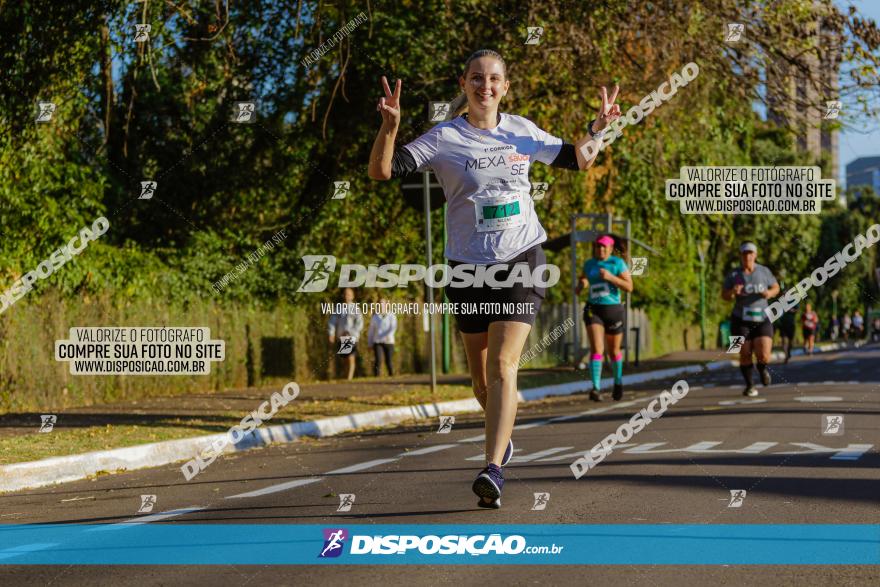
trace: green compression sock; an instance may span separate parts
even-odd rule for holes
[[[593,387],[596,391],[600,391],[600,387],[602,366],[602,354],[591,354],[590,368]]]
[[[622,383],[623,359],[622,353],[618,353],[613,359],[614,377],[615,383],[620,384]]]

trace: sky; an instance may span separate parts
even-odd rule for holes
[[[873,156],[880,156],[880,121],[874,120],[865,128],[854,129],[845,127],[840,133],[839,144],[840,173],[839,180],[839,185],[845,185],[845,169],[847,164],[860,157]],[[834,2],[842,9],[846,10],[849,5],[854,5],[863,17],[869,17],[880,25],[880,0],[838,0]]]

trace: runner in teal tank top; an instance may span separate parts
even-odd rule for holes
[[[590,397],[593,401],[601,401],[601,374],[604,351],[607,347],[614,369],[614,387],[612,397],[617,401],[623,397],[622,374],[623,361],[621,346],[625,324],[625,308],[621,301],[620,291],[633,292],[633,283],[629,270],[623,259],[613,255],[614,239],[609,235],[604,235],[594,242],[594,257],[583,264],[583,274],[576,289],[576,295],[585,289],[588,293],[588,300],[585,306],[583,318],[587,328],[591,351],[590,367],[592,386]]]
[[[620,289],[612,282],[603,279],[601,270],[605,270],[614,276],[619,276],[628,271],[628,267],[623,259],[613,255],[604,260],[590,259],[584,263],[583,272],[590,284],[589,304],[600,305],[621,304]]]

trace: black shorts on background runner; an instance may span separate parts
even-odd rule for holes
[[[478,308],[480,304],[500,304],[500,312],[480,313],[463,312],[461,307],[455,314],[457,326],[462,333],[476,333],[487,332],[490,323],[500,321],[512,321],[534,325],[535,318],[545,297],[545,288],[534,285],[530,287],[518,283],[511,286],[493,289],[489,286],[460,288],[449,286],[444,288],[447,299],[452,303]],[[509,265],[506,270],[498,271],[495,277],[498,281],[506,281],[515,263],[527,263],[532,276],[536,267],[546,264],[546,257],[540,244],[525,251],[513,259],[502,263],[490,264],[486,266]],[[453,268],[464,263],[449,260],[448,265]],[[547,277],[545,271],[543,278]]]
[[[625,322],[625,308],[624,304],[588,304],[585,305],[583,313],[583,320],[588,327],[592,324],[601,324],[604,328],[606,334],[619,334],[623,333]]]
[[[795,332],[795,318],[792,313],[786,312],[782,316],[778,321],[778,328],[782,336],[784,337],[793,339]]]
[[[731,317],[731,335],[740,336],[744,336],[747,341],[752,340],[758,337],[773,337],[774,332],[772,323],[768,320],[760,322],[752,322],[744,321],[739,318]]]

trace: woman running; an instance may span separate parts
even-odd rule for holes
[[[731,335],[744,337],[740,352],[740,369],[746,382],[743,396],[754,397],[759,395],[752,382],[753,369],[752,354],[754,354],[761,381],[765,387],[771,384],[771,377],[767,367],[771,356],[773,336],[773,326],[764,312],[768,305],[767,300],[778,295],[780,287],[776,279],[767,267],[756,263],[757,247],[753,242],[744,242],[740,247],[741,267],[734,270],[724,280],[722,294],[724,301],[736,300],[731,317]]]
[[[805,310],[801,317],[802,329],[802,333],[804,341],[804,352],[809,355],[813,355],[815,342],[816,332],[819,325],[819,316],[813,311],[811,303],[807,302],[805,305]]]
[[[612,255],[615,240],[609,235],[603,235],[594,242],[593,249],[593,257],[584,263],[582,276],[576,288],[576,294],[589,287],[589,298],[584,308],[583,319],[587,329],[591,352],[590,367],[592,386],[589,398],[594,401],[601,401],[601,374],[604,350],[607,349],[614,371],[614,385],[612,397],[616,401],[621,400],[623,393],[622,376],[623,362],[621,346],[625,324],[625,308],[620,299],[620,291],[633,292],[633,282],[627,266],[623,259]]]
[[[439,124],[402,148],[394,148],[400,121],[401,80],[397,80],[393,94],[385,77],[381,78],[385,94],[376,107],[384,119],[372,149],[368,175],[374,179],[385,180],[430,168],[434,171],[447,199],[446,221],[448,237],[445,255],[451,268],[463,263],[486,266],[486,274],[492,273],[495,265],[504,265],[495,277],[503,282],[516,263],[527,263],[530,270],[546,263],[541,245],[547,238],[535,212],[528,175],[529,167],[535,161],[566,169],[586,170],[599,150],[591,148],[589,156],[583,148],[588,142],[601,139],[604,129],[621,115],[619,106],[613,103],[619,90],[616,86],[609,100],[605,87],[601,88],[601,104],[596,119],[590,123],[587,135],[574,144],[566,143],[521,116],[497,112],[501,100],[509,90],[506,67],[500,53],[481,49],[468,58],[458,82],[466,100],[468,112]],[[449,301],[459,305],[456,320],[463,340],[475,396],[485,411],[486,465],[472,485],[482,507],[499,508],[504,479],[502,468],[513,454],[511,435],[517,411],[517,371],[522,349],[545,294],[544,287],[516,284],[498,289],[487,287],[445,288]],[[501,302],[502,313],[474,314],[461,311],[464,304]]]
[[[785,355],[784,364],[788,363],[790,359],[795,335],[797,306],[796,306],[784,311],[778,320],[778,330],[780,333],[782,349]],[[780,293],[786,288],[784,280],[786,276],[786,271],[782,268],[779,272],[780,282]],[[785,295],[781,293],[780,297]]]
[[[779,320],[779,328],[781,339],[781,344],[785,355],[784,364],[786,364],[790,361],[795,333],[795,319],[797,310],[796,306],[788,310],[785,310]]]

